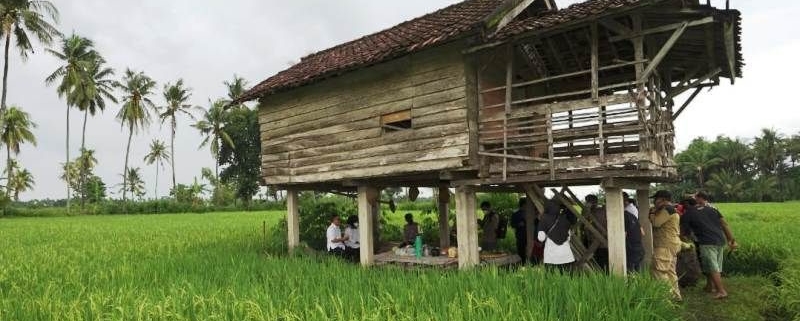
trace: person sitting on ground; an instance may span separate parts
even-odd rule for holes
[[[331,223],[327,229],[326,233],[327,245],[327,249],[329,253],[336,255],[343,256],[346,250],[345,243],[348,239],[347,236],[343,236],[340,227],[341,223],[339,215],[335,214],[331,216]]]
[[[481,250],[489,252],[496,251],[498,242],[497,231],[499,224],[499,215],[492,209],[491,204],[487,201],[483,201],[480,205],[481,210],[484,212],[484,216],[480,223],[482,230]]]
[[[358,259],[360,252],[360,248],[358,224],[358,215],[352,215],[348,217],[346,224],[347,223],[344,234],[347,239],[344,243],[345,247],[346,256],[351,260],[355,261]]]
[[[593,194],[590,194],[585,197],[586,211],[583,216],[588,218],[596,229],[601,232],[606,231],[607,223],[606,209],[599,206],[599,200],[597,196]],[[600,268],[606,271],[608,270],[609,262],[609,251],[607,245],[601,243],[594,253],[594,259]],[[585,233],[588,242],[584,245],[588,248],[597,237],[587,230]]]
[[[404,217],[406,224],[404,227],[403,238],[403,242],[400,247],[411,245],[413,245],[417,236],[420,234],[419,230],[419,226],[413,219],[413,215],[410,213],[406,213]]]
[[[728,294],[723,284],[721,274],[723,266],[724,252],[726,244],[732,250],[738,246],[727,223],[719,211],[706,205],[709,198],[707,194],[703,192],[699,192],[694,196],[697,203],[696,211],[688,211],[682,218],[681,222],[685,229],[691,231],[697,239],[703,272],[707,278],[705,290],[710,293],[715,293],[714,298],[719,299],[727,298]]]
[[[525,206],[527,202],[527,198],[520,198],[518,205],[518,210],[513,213],[510,220],[511,226],[515,231],[515,236],[517,253],[521,260],[522,264],[528,263],[530,256],[527,250],[527,235],[527,227]]]
[[[546,266],[557,269],[561,272],[570,272],[575,261],[575,258],[571,248],[570,240],[572,235],[571,228],[577,221],[577,217],[573,212],[558,204],[554,200],[549,200],[546,205],[543,218],[539,225],[541,229],[537,235],[538,240],[545,243],[543,262]]]

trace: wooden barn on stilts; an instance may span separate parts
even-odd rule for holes
[[[605,190],[608,213],[623,212],[622,189],[634,189],[642,212],[647,213],[649,185],[675,179],[673,121],[704,88],[741,77],[740,12],[709,0],[593,0],[558,9],[552,0],[467,0],[365,37],[304,57],[300,62],[258,84],[244,94],[240,101],[258,100],[262,146],[262,173],[265,184],[287,191],[289,247],[299,244],[298,192],[304,190],[357,193],[361,245],[360,258],[362,265],[374,264],[373,217],[377,214],[380,190],[387,187],[428,187],[440,189],[442,246],[449,244],[447,214],[449,188],[455,188],[457,221],[458,267],[467,268],[480,264],[476,218],[476,191],[502,191],[526,193],[533,207],[542,208],[545,188],[551,188],[557,200],[574,207],[581,205],[568,186],[599,184]],[[608,215],[607,226],[588,229],[608,245],[611,271],[625,275],[625,239],[622,215]],[[597,243],[587,249],[577,243],[583,260],[589,260]],[[651,230],[646,214],[640,218],[647,235]],[[645,236],[645,249],[652,251],[652,237]]]

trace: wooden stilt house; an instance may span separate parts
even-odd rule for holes
[[[636,189],[642,212],[646,212],[650,183],[675,180],[673,121],[704,88],[741,77],[740,12],[727,8],[717,8],[707,0],[591,0],[560,9],[550,0],[468,0],[374,34],[304,57],[299,63],[267,79],[246,92],[241,101],[258,100],[261,126],[263,180],[267,185],[288,190],[289,245],[299,244],[297,192],[307,190],[357,193],[361,232],[361,263],[373,264],[372,223],[380,189],[391,186],[426,187],[455,189],[460,267],[479,265],[475,203],[475,191],[510,191],[527,193],[534,206],[542,207],[544,187],[552,187],[557,199],[572,206],[579,202],[569,190],[568,185],[600,185],[606,190],[608,213],[623,212],[622,188]],[[625,274],[624,226],[621,215],[609,215],[607,227],[590,228],[608,244],[612,271]],[[440,224],[445,236],[448,228],[446,215]],[[446,214],[447,198],[442,196],[440,205]],[[650,231],[646,215],[642,215],[642,225]],[[652,238],[645,238],[646,247],[652,247]]]

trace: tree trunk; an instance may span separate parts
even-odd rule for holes
[[[10,32],[7,31],[5,45],[4,67],[3,80],[2,99],[0,105],[0,114],[4,114],[6,108],[6,104],[8,81],[9,59],[10,37]]]
[[[123,177],[123,212],[126,208],[127,194],[128,183],[127,179],[128,167],[130,148],[132,139],[133,129],[132,123],[129,127],[129,134],[126,151],[125,157]]]
[[[88,174],[83,167],[81,167],[79,181],[79,190],[81,201],[80,206],[83,211],[85,204],[85,197],[84,188],[86,177]],[[82,155],[85,150],[85,138],[86,128],[88,117],[88,107],[84,112],[84,117],[82,131],[81,147],[80,151]]]
[[[158,194],[158,186],[159,170],[158,161],[156,164],[155,187],[154,188],[154,199],[157,200],[159,199]]]
[[[71,190],[70,165],[69,140],[70,126],[69,117],[70,107],[68,104],[67,108],[66,119],[66,170],[67,192],[67,197],[66,202],[67,214],[69,214],[71,195]]]
[[[176,120],[173,114],[171,121],[172,128],[171,135],[171,142],[170,149],[172,177],[172,181],[173,191],[177,190],[176,189],[176,184],[175,161],[175,157],[174,148],[176,132]]]
[[[6,182],[7,182],[6,196],[10,198],[11,192],[11,190],[13,182],[13,169],[11,165],[11,154],[10,147],[7,143],[6,147],[7,155],[7,178]]]

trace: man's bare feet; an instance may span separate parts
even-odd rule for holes
[[[727,298],[728,296],[728,294],[726,293],[718,293],[712,297],[716,300],[721,300]]]
[[[703,290],[707,293],[715,293],[716,291],[716,289],[712,286],[714,285],[709,284],[705,286]]]

